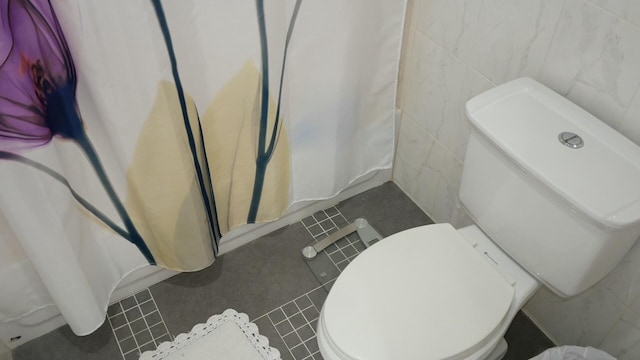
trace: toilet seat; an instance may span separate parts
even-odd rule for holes
[[[398,233],[379,242],[361,254],[345,269],[331,289],[321,312],[321,327],[318,336],[331,347],[332,351],[344,359],[386,360],[391,359],[464,359],[497,338],[495,332],[505,321],[514,296],[514,288],[449,224],[437,224],[419,227]]]

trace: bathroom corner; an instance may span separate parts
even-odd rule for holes
[[[640,145],[640,69],[636,65],[640,60],[640,8],[632,1],[618,0],[514,1],[507,3],[493,0],[484,2],[432,0],[410,0],[407,10],[397,107],[401,118],[393,177],[393,181],[424,211],[436,222],[450,222],[459,228],[466,220],[457,196],[469,129],[464,111],[464,102],[485,90],[522,76],[530,77],[546,85],[580,106],[634,142]],[[640,292],[640,246],[636,245],[611,274],[593,288],[578,296],[565,301],[542,288],[523,309],[555,343],[591,345],[602,348],[620,359],[636,359],[640,357]]]

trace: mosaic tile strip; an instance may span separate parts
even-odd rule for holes
[[[322,360],[323,358],[319,351],[316,336],[316,331],[320,310],[327,295],[326,291],[321,285],[319,287],[281,306],[258,318],[255,321],[267,318],[273,326],[284,343],[291,356],[290,357],[283,354],[283,359],[287,358],[291,358],[295,360]]]
[[[138,359],[141,353],[148,350],[154,350],[161,342],[173,340],[160,313],[149,289],[145,290],[111,305],[108,310],[107,317],[124,360]]]

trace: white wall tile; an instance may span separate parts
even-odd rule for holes
[[[456,99],[452,98],[452,94],[456,94],[464,80],[466,65],[457,60],[434,42],[420,34],[416,32],[413,46],[412,57],[408,62],[407,77],[406,81],[404,111],[418,122],[433,135],[437,133],[444,119],[449,119],[452,114],[458,111],[455,107],[457,103]]]
[[[427,36],[456,56],[468,63],[481,74],[497,84],[522,76],[537,76],[542,66],[565,0],[543,0],[539,1],[521,0],[487,0],[483,1],[463,0],[433,0],[424,2],[421,8],[416,27],[418,31]]]
[[[413,119],[407,113],[402,113],[401,117],[398,146],[397,148],[396,161],[403,161],[411,167],[416,170],[422,167],[422,165],[427,159],[433,143],[433,139],[424,128],[423,128]]]
[[[561,17],[544,66],[540,76],[543,82],[570,99],[613,127],[617,127],[640,82],[640,29],[601,9],[583,0],[567,0],[564,11]]]
[[[564,2],[560,0],[484,0],[477,21],[471,29],[471,41],[468,46],[460,46],[457,55],[484,76],[496,83],[502,83],[522,76],[537,77],[544,63],[546,53],[553,36]]]
[[[444,114],[443,118],[439,119],[440,123],[439,127],[435,136],[441,144],[460,160],[464,160],[468,139],[470,135],[471,127],[466,115],[465,105],[468,100],[481,93],[494,87],[495,85],[469,67],[467,67],[461,84],[451,87],[452,93],[447,95],[451,100],[451,107]]]
[[[462,208],[461,208],[458,195],[462,172],[462,163],[438,142],[434,142],[426,162],[422,171],[428,171],[439,174],[440,178],[434,195],[433,204],[429,212],[433,220],[440,223],[446,222],[451,223],[456,222],[461,215]]]
[[[627,110],[620,125],[619,124],[618,130],[627,137],[631,140],[640,146],[640,87],[636,92],[635,96]],[[640,39],[637,40],[640,42]]]
[[[480,75],[431,40],[418,33],[415,36],[412,54],[413,58],[407,63],[404,111],[414,118],[451,152],[459,159],[463,159],[469,135],[470,127],[465,114],[465,103],[472,97],[494,86],[491,82]]]
[[[439,185],[440,179],[439,173],[428,167],[423,167],[418,170],[409,167],[405,167],[399,170],[397,176],[404,179],[402,182],[403,186],[400,186],[405,192],[428,216],[432,217],[431,213],[435,199],[436,192]],[[394,182],[395,180],[396,173],[394,170]]]
[[[640,1],[636,0],[590,0],[594,3],[633,23],[640,26]]]
[[[627,310],[611,331],[605,338],[603,342],[599,346],[599,348],[620,360],[635,360],[640,359],[640,316],[631,310]]]
[[[481,8],[482,2],[474,0],[424,0],[419,9],[416,9],[418,13],[416,28],[420,33],[428,37],[453,54],[458,54],[461,48],[466,49],[473,45],[473,33]]]
[[[414,201],[424,211],[428,214],[430,214],[434,202],[436,190],[440,179],[440,172],[428,166],[427,164],[434,141],[427,131],[408,115],[403,114],[401,123],[398,148],[394,165],[394,180]]]
[[[406,194],[425,212],[427,212],[426,205],[428,205],[416,198],[419,196],[424,196],[424,191],[419,190],[418,173],[411,165],[398,158],[397,157],[393,167],[393,182]]]
[[[625,304],[603,286],[595,286],[579,296],[568,299],[562,299],[543,287],[538,291],[526,305],[527,312],[533,318],[535,322],[541,326],[561,344],[568,344],[584,346],[596,346],[600,344],[626,309]]]

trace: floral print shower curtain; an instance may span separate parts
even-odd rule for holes
[[[393,150],[394,101],[404,4],[393,0],[324,1],[310,0],[180,0],[0,0],[0,246],[19,246],[19,255],[30,262],[49,295],[77,334],[89,333],[101,323],[112,288],[129,272],[149,264],[182,271],[196,271],[213,263],[222,236],[236,226],[278,219],[294,202],[332,197],[362,175],[391,166]],[[18,317],[42,305],[26,302],[22,308],[0,307],[0,321]],[[11,277],[0,266],[0,284]]]

